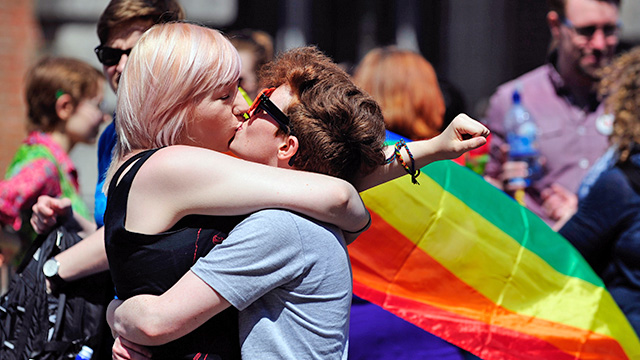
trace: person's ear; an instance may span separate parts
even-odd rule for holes
[[[298,138],[292,135],[287,135],[283,140],[278,149],[278,159],[282,161],[286,161],[292,167],[293,160],[296,154],[299,149],[299,143]]]
[[[551,33],[553,38],[556,40],[558,39],[560,35],[560,31],[561,21],[559,14],[555,11],[550,11],[547,15],[547,22]]]
[[[68,94],[61,94],[56,100],[55,107],[58,118],[65,121],[73,114],[75,110],[75,106],[74,106],[72,97]]]

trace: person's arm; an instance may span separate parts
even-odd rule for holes
[[[160,296],[148,295],[138,295],[123,302],[119,300],[113,300],[110,304],[107,311],[107,320],[113,331],[122,337],[137,344],[148,346],[161,345],[184,336],[194,330],[212,317],[230,306],[228,302],[195,274],[189,271],[170,289]]]
[[[149,159],[136,175],[129,198],[129,208],[126,227],[131,230],[146,233],[155,233],[166,230],[181,218],[189,214],[212,215],[240,215],[267,208],[279,208],[294,211],[337,226],[348,231],[360,231],[369,221],[369,215],[358,193],[352,185],[345,181],[334,177],[303,171],[284,169],[249,162],[213,151],[189,146],[172,146],[160,150]]]
[[[411,142],[407,143],[415,161],[415,168],[419,169],[435,161],[456,158],[468,151],[480,147],[486,143],[486,138],[489,134],[489,130],[482,124],[464,114],[459,114],[441,134],[431,139]],[[371,174],[370,174],[359,180],[355,187],[360,191],[362,191],[407,174],[404,168],[396,160],[388,164],[380,167]],[[392,156],[394,149],[392,146],[388,146],[385,151],[387,157]],[[403,148],[401,153],[405,162],[410,163],[409,156]]]
[[[120,336],[115,335],[114,337],[115,339],[112,348],[112,360],[152,360],[152,354],[150,350],[146,347],[132,342],[127,340]]]
[[[142,345],[159,345],[178,338],[192,331],[213,316],[231,305],[242,312],[255,301],[274,289],[291,281],[304,272],[308,264],[303,251],[303,237],[295,221],[296,216],[286,211],[272,210],[264,210],[251,215],[236,226],[222,243],[217,245],[204,257],[199,259],[189,272],[182,277],[171,289],[159,296],[140,295],[127,299],[121,306],[119,302],[113,302],[108,311],[108,320],[113,332],[126,339]]]
[[[57,274],[65,281],[71,281],[75,280],[104,271],[109,270],[104,241],[104,226],[92,234],[68,249],[55,256],[55,258],[61,264]]]
[[[570,242],[583,256],[588,263],[595,269],[600,268],[607,260],[607,255],[610,251],[611,242],[616,240],[620,233],[620,224],[631,221],[635,217],[637,207],[633,204],[637,197],[633,190],[626,182],[622,173],[614,171],[607,171],[600,176],[586,197],[580,201],[577,211],[558,232]]]

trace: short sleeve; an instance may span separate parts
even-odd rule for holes
[[[281,210],[264,210],[251,215],[239,224],[222,243],[213,248],[206,256],[198,260],[191,270],[236,308],[242,310],[271,290],[295,280],[305,269],[304,252],[299,231],[291,213]]]

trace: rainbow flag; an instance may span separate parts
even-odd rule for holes
[[[532,213],[467,169],[450,161],[442,161],[425,166],[419,178],[420,185],[413,185],[406,176],[362,192],[362,196],[373,217],[372,226],[349,247],[353,270],[354,294],[484,359],[640,359],[640,340],[599,278],[573,246]]]

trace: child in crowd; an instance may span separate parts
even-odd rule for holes
[[[77,171],[68,154],[78,142],[93,144],[98,134],[100,124],[107,118],[100,108],[103,97],[104,79],[100,71],[86,63],[76,59],[56,57],[45,57],[36,63],[28,72],[26,78],[27,127],[28,135],[17,151],[6,173],[4,180],[0,182],[0,223],[4,229],[1,247],[4,263],[8,261],[27,246],[35,237],[35,233],[29,223],[32,207],[40,195],[59,196],[67,198],[83,226],[91,227],[90,213],[80,197]]]

